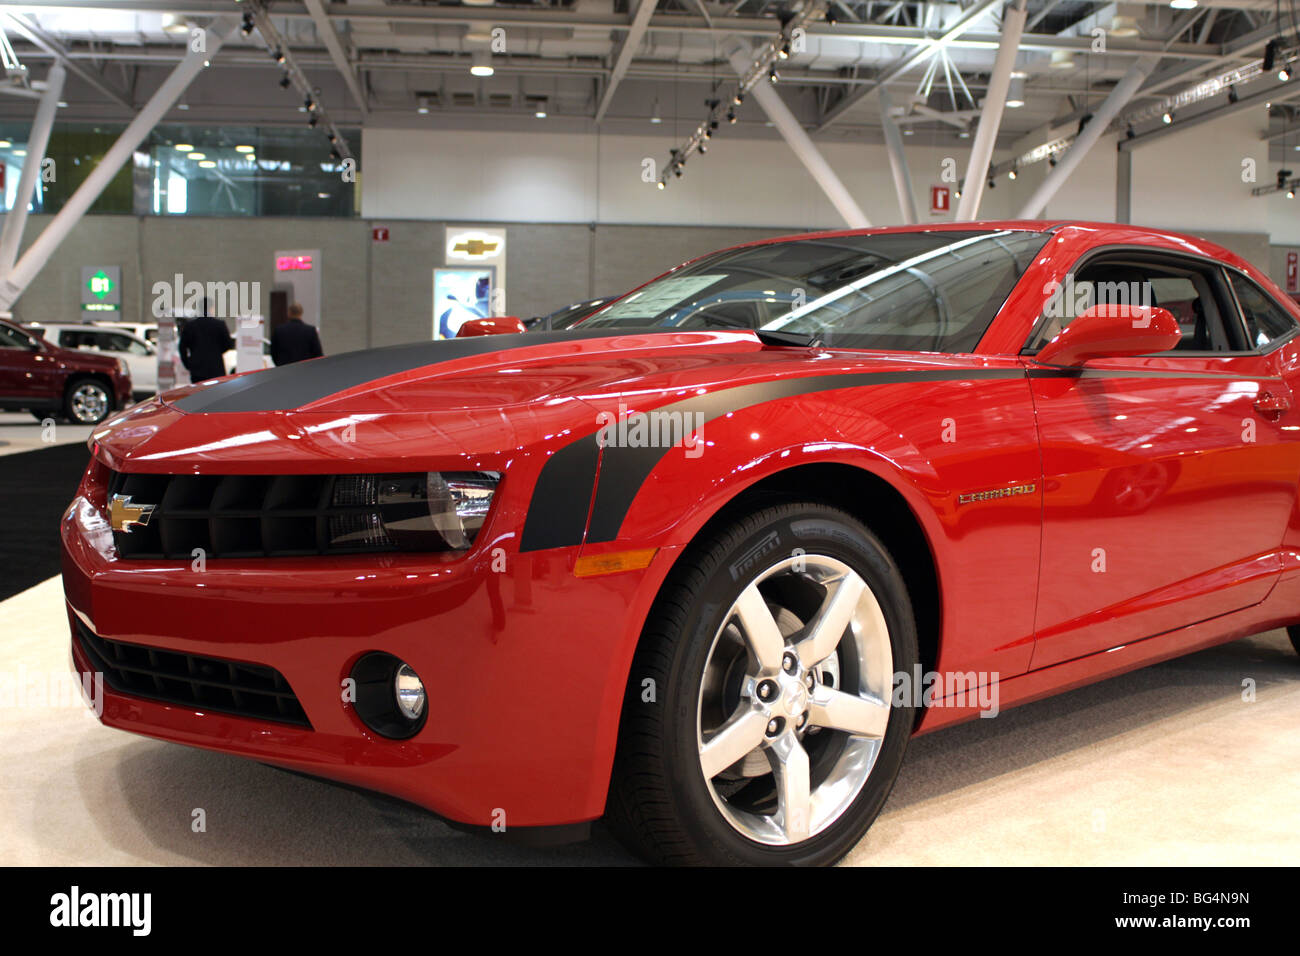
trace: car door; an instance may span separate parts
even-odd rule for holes
[[[1300,470],[1297,400],[1274,355],[1249,342],[1226,270],[1216,263],[1189,256],[1111,249],[1084,257],[1065,279],[1077,305],[1136,295],[1137,302],[1169,308],[1184,331],[1176,350],[1158,355],[1090,360],[1082,369],[1052,369],[1028,359],[1041,445],[1044,483],[1042,557],[1032,668],[1051,665],[1196,623],[1262,601],[1279,576],[1281,538],[1294,509]],[[1026,352],[1034,353],[1069,316],[1045,316]]]
[[[46,404],[58,401],[57,361],[37,340],[25,332],[7,324],[0,323],[0,397],[6,404],[22,406],[24,402],[32,401],[36,404]]]

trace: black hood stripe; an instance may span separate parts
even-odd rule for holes
[[[596,329],[479,336],[422,342],[343,353],[241,376],[197,391],[171,403],[185,413],[253,412],[292,410],[360,385],[417,368],[505,350],[633,334],[642,335],[648,331],[620,329]]]
[[[669,447],[598,447],[598,430],[567,445],[549,459],[543,467],[531,499],[519,548],[524,552],[582,544],[585,529],[587,543],[615,541],[625,517],[647,476],[669,451]],[[870,372],[800,377],[722,389],[655,408],[654,412],[690,415],[689,421],[706,423],[732,412],[782,398],[845,388],[903,383],[1025,378],[1024,368],[1004,369],[941,369],[903,372]],[[601,474],[587,523],[587,504],[592,500],[583,494],[594,485],[596,460]],[[582,471],[590,463],[591,472]]]

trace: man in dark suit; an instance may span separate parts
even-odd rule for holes
[[[271,338],[271,356],[275,366],[281,366],[304,360],[323,356],[323,352],[318,333],[315,327],[303,322],[303,310],[300,304],[294,303],[287,309],[287,321],[273,330]]]
[[[191,381],[196,383],[228,374],[223,361],[223,353],[236,345],[224,320],[212,316],[209,302],[204,302],[204,316],[188,319],[184,324],[179,339],[179,352],[183,364],[190,373]]]

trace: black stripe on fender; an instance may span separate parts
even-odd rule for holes
[[[731,412],[774,400],[823,391],[855,387],[931,381],[950,381],[1024,378],[1024,369],[938,369],[921,371],[848,373],[793,378],[720,389],[706,395],[689,398],[652,409],[658,413],[690,415],[691,423],[712,421]],[[600,459],[600,472],[586,540],[593,543],[615,540],[624,518],[649,473],[670,449],[666,447],[638,447],[606,446]],[[597,431],[561,449],[543,468],[531,499],[521,544],[521,552],[582,544],[583,528],[572,512],[562,528],[552,521],[545,524],[553,534],[528,536],[529,526],[542,527],[547,511],[564,505],[567,496],[581,497],[582,490],[591,488],[592,480],[586,475],[577,476],[571,471],[573,458],[561,461],[561,456],[579,443],[588,442],[597,450]],[[582,461],[592,460],[589,451]]]
[[[520,551],[534,551],[566,546],[568,542],[579,543],[588,520],[600,451],[594,432],[561,448],[547,460],[540,473],[530,503],[520,541]]]
[[[632,334],[643,335],[655,330],[598,329],[589,331],[571,330],[518,334],[477,336],[406,344],[344,353],[267,370],[221,382],[188,395],[172,403],[184,413],[201,413],[276,411],[292,410],[365,383],[421,367],[494,352],[564,342]]]

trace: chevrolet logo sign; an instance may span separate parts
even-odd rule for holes
[[[131,496],[116,494],[110,499],[110,524],[114,532],[130,533],[133,527],[147,525],[156,507],[154,504],[134,504]]]
[[[469,239],[458,242],[452,247],[455,252],[462,252],[471,257],[479,257],[495,252],[498,246],[498,242],[479,239]]]

